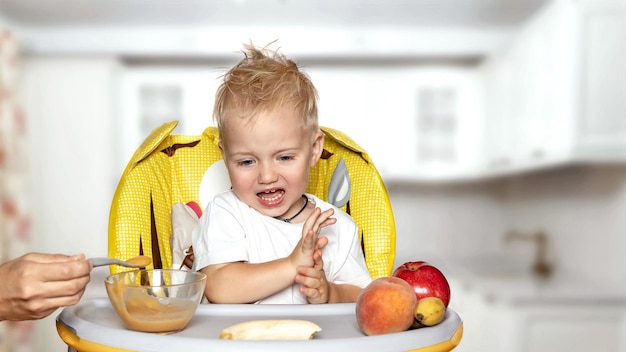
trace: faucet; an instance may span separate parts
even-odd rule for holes
[[[515,231],[509,231],[505,237],[505,242],[510,242],[514,240],[527,240],[534,241],[536,246],[535,256],[535,260],[531,267],[534,274],[541,278],[548,278],[552,272],[552,265],[548,262],[547,257],[548,237],[544,232],[540,231],[529,234],[520,233]]]

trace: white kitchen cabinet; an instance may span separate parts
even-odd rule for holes
[[[614,352],[624,351],[626,344],[623,336],[626,328],[626,309],[623,302],[619,303],[598,300],[591,297],[587,301],[584,297],[573,300],[564,297],[561,301],[543,301],[540,294],[534,299],[516,300],[497,290],[489,290],[470,284],[463,280],[450,279],[452,293],[450,305],[462,318],[464,325],[464,335],[455,352],[498,352],[502,351],[515,352],[552,352],[556,351],[583,352],[593,351]],[[507,287],[507,282],[502,280],[501,287]]]
[[[465,68],[442,68],[415,72],[413,80],[415,87],[416,96],[412,99],[416,105],[415,114],[412,118],[415,125],[413,147],[415,154],[414,173],[419,179],[428,180],[440,180],[464,178],[476,171],[480,158],[480,144],[475,142],[482,139],[482,87],[478,72],[473,66]]]
[[[410,181],[440,179],[461,177],[477,164],[476,158],[481,148],[475,141],[480,139],[478,133],[483,130],[480,121],[480,78],[477,70],[472,65],[424,65],[414,64],[392,65],[374,65],[369,66],[337,67],[324,66],[307,68],[320,94],[320,124],[328,126],[333,126],[346,132],[370,154],[385,181],[406,180]]]
[[[488,63],[483,66],[484,78],[484,91],[486,102],[484,106],[484,139],[480,144],[484,147],[483,167],[489,170],[507,168],[512,164],[513,160],[516,130],[513,128],[512,97],[513,88],[510,86],[514,83],[512,66],[509,58],[510,54],[506,50],[489,59]]]
[[[590,159],[609,159],[613,156],[617,156],[622,160],[626,160],[626,44],[626,1],[614,1],[594,2],[588,1],[582,3],[582,16],[580,25],[582,34],[580,51],[582,54],[580,75],[581,87],[580,95],[581,99],[579,107],[580,117],[578,148],[577,152],[581,158]]]
[[[124,128],[120,130],[121,136],[120,140],[124,160],[128,160],[134,151],[153,129],[166,122],[179,121],[175,134],[200,134],[208,126],[214,125],[212,114],[216,90],[219,83],[218,77],[225,71],[209,65],[205,66],[167,65],[162,66],[137,64],[123,67],[119,76],[119,99],[121,107],[121,120]]]
[[[607,307],[582,304],[562,307],[553,306],[547,307],[541,306],[525,309],[520,306],[520,316],[518,324],[520,332],[520,342],[515,351],[551,352],[556,351],[581,352],[594,351],[616,352],[624,350],[622,346],[621,339],[624,321],[623,313]]]
[[[558,0],[551,3],[521,28],[512,41],[484,61],[481,68],[485,84],[485,131],[483,159],[486,174],[526,170],[581,161],[626,161],[626,48],[623,44],[626,40],[626,3],[617,1],[584,1]]]

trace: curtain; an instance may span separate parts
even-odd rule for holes
[[[28,210],[28,159],[26,153],[26,122],[24,114],[16,102],[16,86],[18,75],[19,56],[18,52],[19,46],[11,32],[0,24],[0,264],[28,252],[31,243],[30,218]],[[34,322],[6,322],[0,322],[0,352],[21,352],[34,351]]]

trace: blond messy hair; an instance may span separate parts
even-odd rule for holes
[[[250,44],[245,44],[243,52],[244,58],[222,76],[223,80],[216,93],[216,98],[213,113],[213,118],[217,124],[220,135],[224,136],[225,129],[230,119],[237,118],[245,119],[251,122],[260,113],[273,111],[285,108],[292,109],[301,119],[302,127],[318,130],[317,92],[308,75],[298,69],[297,64],[279,52],[268,50],[267,46],[259,49]]]

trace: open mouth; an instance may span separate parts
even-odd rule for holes
[[[285,191],[281,189],[273,190],[262,192],[257,193],[257,196],[262,205],[270,207],[275,206],[281,203],[285,195]]]

